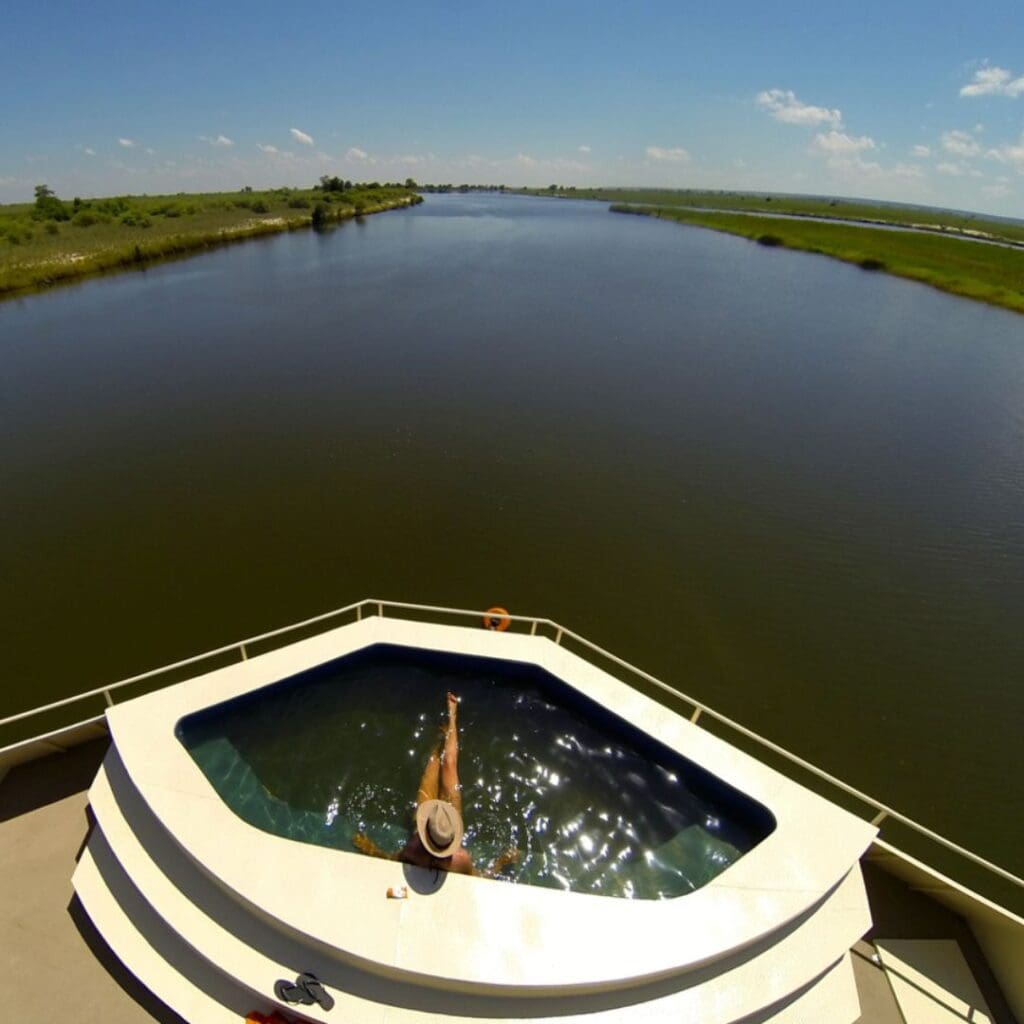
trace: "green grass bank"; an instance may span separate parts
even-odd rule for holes
[[[668,207],[809,218],[838,220],[870,225],[890,225],[953,236],[961,236],[1024,246],[1024,222],[1005,221],[983,215],[915,206],[908,206],[834,197],[814,197],[761,193],[703,190],[611,189],[555,188],[521,190],[532,195],[601,200],[614,204],[626,204],[650,207]]]
[[[265,234],[311,227],[326,228],[352,218],[419,203],[423,199],[410,187],[395,185],[357,185],[326,178],[318,188],[151,196],[126,196],[101,199],[64,201],[41,185],[35,203],[0,206],[0,300],[37,291],[90,275],[133,268]]]
[[[802,219],[789,219],[671,207],[636,206],[620,204],[611,206],[613,212],[645,215],[745,237],[761,244],[821,254],[874,271],[881,271],[919,282],[959,296],[1024,313],[1024,251],[936,234],[894,230]]]

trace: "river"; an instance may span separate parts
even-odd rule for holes
[[[651,219],[609,215],[606,204],[491,195],[447,195],[323,234],[293,232],[0,305],[0,608],[4,635],[2,713],[12,713],[368,596],[470,607],[495,604],[555,619],[1019,874],[1024,785],[1024,318],[834,261]]]

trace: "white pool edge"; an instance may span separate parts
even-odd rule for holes
[[[125,766],[147,803],[183,848],[224,886],[287,927],[382,972],[451,987],[531,991],[571,987],[594,989],[633,984],[699,967],[753,945],[815,905],[855,865],[877,830],[682,718],[547,638],[372,617],[193,679],[110,709],[107,718]],[[777,821],[775,832],[723,873],[695,893],[669,901],[630,901],[450,875],[438,893],[401,902],[385,900],[386,888],[404,882],[401,865],[282,839],[255,829],[230,812],[173,733],[180,718],[377,642],[535,663],[770,809]]]

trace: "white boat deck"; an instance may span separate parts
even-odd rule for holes
[[[810,979],[831,977],[827,989],[833,1002],[853,986],[850,965],[841,962],[852,937],[864,933],[870,924],[860,871],[850,871],[830,899],[784,937],[728,966],[722,965],[678,981],[666,980],[638,991],[569,995],[565,991],[530,1000],[480,995],[433,986],[427,989],[343,962],[333,953],[290,936],[236,902],[169,843],[169,837],[146,811],[112,748],[88,795],[99,824],[85,853],[89,858],[76,872],[75,885],[92,913],[95,899],[102,901],[101,916],[112,913],[117,920],[116,929],[103,931],[114,946],[114,933],[122,937],[122,959],[129,963],[138,944],[116,907],[144,895],[147,908],[133,912],[136,930],[146,931],[146,916],[157,916],[148,927],[158,935],[148,946],[168,941],[165,932],[183,937],[192,951],[224,970],[247,991],[253,1006],[262,1003],[276,979],[310,969],[328,985],[339,1005],[329,1013],[316,1006],[301,1008],[305,1020],[329,1022],[341,1017],[366,1023],[396,1020],[422,1024],[442,1018],[452,1022],[518,1017],[528,1008],[531,1018],[557,1006],[551,1020],[664,1019],[739,1020],[767,1004],[784,1003]],[[437,893],[400,904],[382,899],[378,905],[392,914],[417,901],[429,912],[444,895]],[[192,1007],[197,1002],[196,985],[183,986],[182,1005]],[[382,865],[398,884],[404,867],[388,862]],[[159,978],[165,966],[153,973],[148,962],[136,969],[140,976]],[[170,1001],[174,999],[174,983],[166,985]]]
[[[959,975],[925,970],[914,990],[970,992],[968,1017],[1017,1024],[992,970],[1018,995],[1011,962],[1020,942],[990,933],[1024,924],[990,903],[978,916],[966,890],[929,898],[911,889],[947,881],[874,838],[876,830],[568,651],[556,637],[498,633],[384,617],[374,614],[302,641],[247,660],[110,708],[107,721],[114,743],[101,739],[14,769],[0,780],[0,945],[11,977],[60,979],[60,984],[19,984],[12,999],[18,1019],[218,1024],[277,1009],[288,1020],[374,1024],[462,1024],[528,1020],[564,1024],[693,1020],[706,1024],[906,1024],[907,980],[892,957],[893,943],[940,942]],[[775,831],[700,890],[666,901],[622,900],[451,875],[430,886],[406,865],[286,840],[250,827],[224,804],[173,733],[181,717],[378,642],[532,662],[770,809]],[[313,969],[338,1001],[332,1011],[277,1004],[272,983]],[[991,969],[969,926],[949,908],[968,914],[993,957]],[[410,900],[386,900],[385,889],[412,881]],[[44,736],[12,751],[8,764],[49,743]],[[77,732],[81,743],[105,726],[95,719]],[[438,922],[450,922],[453,942],[437,943]],[[965,968],[978,987],[964,983]]]
[[[90,833],[86,792],[109,746],[102,740],[17,767],[0,784],[0,955],[10,977],[61,979],[59,984],[22,986],[7,1004],[18,1023],[33,1024],[67,1019],[86,1024],[182,1024],[183,1018],[158,1000],[134,978],[97,933],[72,892],[70,875]],[[875,925],[867,940],[853,944],[851,958],[861,1013],[855,1024],[904,1024],[893,995],[892,986],[882,966],[871,959],[876,952],[872,940],[883,936],[954,939],[966,955],[997,1024],[1018,1024],[985,969],[980,952],[963,920],[868,862],[864,869]],[[808,1006],[803,1022],[830,1022],[834,1019],[826,1008]],[[204,1017],[191,1019],[187,1024],[207,1024]],[[258,1002],[245,1009],[261,1009]]]

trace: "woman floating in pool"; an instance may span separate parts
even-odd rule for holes
[[[447,722],[442,740],[430,756],[419,784],[414,831],[402,850],[393,854],[387,854],[363,833],[357,833],[353,838],[354,845],[363,853],[381,858],[400,861],[418,866],[467,874],[494,876],[519,858],[519,850],[509,850],[497,858],[488,869],[481,871],[474,867],[471,856],[461,845],[463,833],[461,786],[458,777],[458,754],[457,711],[459,698],[449,691],[447,697]]]

